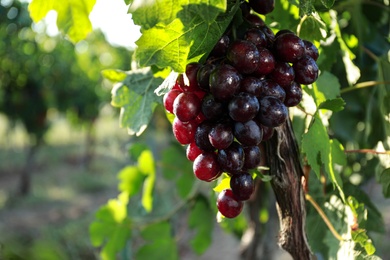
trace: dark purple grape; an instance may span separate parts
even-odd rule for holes
[[[240,122],[235,122],[234,127],[234,135],[239,142],[244,145],[255,145],[259,144],[262,140],[262,134],[263,136],[262,130],[256,122],[252,120],[251,120],[244,123]]]
[[[309,56],[305,56],[300,59],[293,64],[293,68],[295,72],[295,81],[298,83],[307,85],[312,83],[315,82],[318,77],[318,67],[314,59],[313,59]]]
[[[246,77],[242,79],[240,88],[240,92],[245,92],[251,94],[255,96],[260,96],[260,95],[262,91],[262,84],[261,79],[260,79],[256,77]]]
[[[263,20],[258,16],[254,14],[250,14],[245,17],[245,18],[249,24],[250,24],[254,27],[260,27],[265,26],[265,24]]]
[[[279,30],[275,35],[275,39],[276,38],[281,35],[284,34],[288,33],[296,35],[295,34],[293,31],[286,29],[281,29],[283,30]]]
[[[234,139],[233,131],[231,125],[227,124],[220,123],[213,126],[208,136],[209,138],[210,143],[212,144],[214,148],[219,149],[225,149],[229,147],[232,143]]]
[[[303,41],[297,36],[294,34],[289,33],[285,33],[275,38],[274,47],[275,54],[276,54],[279,60],[287,62],[294,62],[301,58],[304,54],[305,49]]]
[[[212,128],[212,124],[206,121],[205,121],[200,124],[199,125],[196,130],[194,139],[196,144],[201,150],[206,151],[214,151],[215,149],[210,142],[208,136]]]
[[[202,101],[201,108],[201,110],[206,119],[215,120],[221,118],[225,112],[225,107],[223,103],[219,102],[214,99],[213,95],[209,94],[210,95],[206,95]]]
[[[233,193],[238,200],[243,201],[248,200],[251,196],[253,194],[254,188],[254,182],[252,176],[248,173],[245,173],[237,175],[233,175],[230,180],[230,186]]]
[[[229,218],[234,218],[238,216],[242,211],[243,207],[243,202],[237,199],[233,193],[231,189],[226,189],[219,193],[217,200],[217,206],[218,210],[224,217]]]
[[[185,74],[188,80],[188,82],[185,81],[183,77],[180,78],[184,81],[180,85],[183,91],[192,92],[199,90],[198,82],[197,79],[197,75],[198,71],[201,66],[199,63],[194,62],[194,63],[187,64]]]
[[[176,139],[179,143],[184,145],[190,143],[194,141],[195,133],[197,128],[197,124],[191,121],[189,122],[184,123],[181,121],[176,117],[175,118],[172,125],[173,133]]]
[[[210,55],[210,56],[219,57],[225,56],[230,43],[230,39],[228,35],[223,35],[218,41],[214,47]]]
[[[256,45],[251,42],[244,40],[235,40],[228,49],[226,57],[230,62],[240,73],[247,74],[253,73],[257,69],[259,62],[259,53]]]
[[[245,159],[243,168],[248,170],[253,169],[259,166],[261,162],[261,151],[259,147],[260,146],[254,145],[252,146],[244,146],[244,153]]]
[[[250,14],[251,8],[249,4],[250,3],[243,1],[245,2],[241,2],[240,4],[240,8],[242,12],[242,16],[245,17],[249,15]]]
[[[270,127],[276,127],[284,123],[288,117],[288,110],[286,106],[278,99],[277,98],[268,96],[269,97],[264,97],[260,99],[260,109],[259,113],[257,117],[258,121],[263,125]]]
[[[273,127],[269,127],[262,125],[260,125],[263,131],[263,141],[269,140],[273,135],[274,133],[274,129]]]
[[[264,15],[269,13],[273,11],[275,6],[275,0],[249,0],[249,4],[254,11],[260,14],[262,14]]]
[[[317,48],[312,42],[305,40],[303,40],[303,41],[305,48],[305,55],[307,55],[314,59],[316,61],[318,59],[319,53]]]
[[[270,75],[270,77],[282,87],[286,87],[290,85],[294,80],[295,76],[295,74],[294,70],[289,63],[285,62],[277,62],[273,71]]]
[[[291,85],[285,88],[286,96],[284,103],[287,107],[292,107],[297,105],[301,102],[302,98],[302,89],[300,85],[294,81]]]
[[[207,91],[210,89],[209,84],[209,80],[211,72],[215,69],[215,65],[213,64],[205,64],[198,70],[197,77],[198,84],[199,88]]]
[[[232,98],[228,105],[229,116],[235,121],[244,122],[248,121],[254,118],[258,112],[259,110],[259,103],[257,99],[254,95],[248,93],[242,92],[236,96]]]
[[[222,173],[218,163],[216,154],[213,152],[206,152],[208,153],[203,153],[198,156],[194,161],[193,166],[193,171],[196,177],[201,180],[203,181],[210,182],[217,179]]]
[[[277,98],[282,102],[284,102],[286,95],[285,90],[277,83],[274,80],[270,79],[266,79],[261,81],[262,89],[261,87],[262,91],[259,97],[272,96]]]
[[[201,109],[201,102],[195,93],[189,92],[183,92],[177,96],[173,104],[173,111],[176,116],[183,122],[187,122],[196,118],[196,117],[199,113]]]
[[[272,47],[275,40],[275,36],[273,32],[269,27],[264,25],[265,26],[260,27],[260,28],[264,33],[266,35],[268,44],[267,47],[271,48]]]
[[[210,75],[210,79],[209,83],[210,89],[211,94],[218,100],[223,101],[227,101],[231,99],[240,86],[241,76],[235,68],[230,65],[226,64],[222,64],[216,68]]]
[[[251,42],[256,45],[257,48],[264,47],[268,46],[267,45],[267,39],[264,33],[264,32],[257,28],[250,28],[245,32],[244,39]]]
[[[265,48],[258,48],[259,54],[259,65],[254,73],[258,76],[261,76],[266,75],[270,73],[274,70],[275,66],[275,60],[273,55],[272,52]]]
[[[218,151],[218,156],[217,154],[219,164],[222,170],[228,172],[232,173],[240,171],[243,167],[244,161],[244,153],[243,148],[238,142],[234,142],[226,149],[222,149]]]

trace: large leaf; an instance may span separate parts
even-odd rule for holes
[[[127,76],[122,82],[115,84],[115,85],[112,91],[112,99],[111,103],[113,106],[121,108],[120,119],[120,125],[127,128],[130,135],[135,135],[139,136],[146,128],[152,116],[154,110],[158,102],[161,102],[160,98],[155,95],[154,90],[164,81],[160,78],[155,78],[149,68],[127,72]]]
[[[385,169],[380,175],[380,177],[379,181],[382,185],[382,189],[384,197],[389,198],[390,198],[390,168],[387,168],[389,169]]]
[[[57,18],[57,25],[60,31],[62,31],[69,36],[71,41],[76,42],[86,38],[87,35],[92,31],[92,27],[91,23],[89,19],[89,15],[92,9],[95,4],[96,0],[63,1],[49,0],[32,0],[29,6],[30,15],[34,22],[38,22],[45,17],[48,12],[52,10],[56,11],[58,15]]]
[[[142,29],[143,34],[136,43],[138,47],[136,51],[135,56],[141,67],[153,65],[163,68],[170,67],[177,72],[184,72],[186,64],[192,61],[198,61],[201,57],[210,52],[215,44],[224,32],[233,17],[235,12],[238,8],[238,3],[225,14],[226,6],[226,1],[217,0],[211,1],[202,0],[200,1],[174,1],[160,0],[149,6],[144,12],[142,4],[139,8],[134,7],[133,16],[134,20],[145,26]],[[170,6],[175,6],[171,13],[163,14],[159,7],[164,8],[163,5]]]

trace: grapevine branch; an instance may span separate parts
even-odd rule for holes
[[[266,142],[267,163],[270,167],[270,175],[273,176],[271,183],[277,202],[277,207],[280,223],[279,245],[284,249],[289,252],[294,259],[304,260],[313,258],[313,255],[308,244],[305,229],[306,214],[305,203],[305,199],[301,180],[304,176],[300,161],[299,151],[289,118],[282,126],[275,128],[275,132],[272,138]]]
[[[370,149],[359,149],[355,150],[346,150],[343,152],[348,153],[362,153],[379,154],[390,155],[390,151],[378,151]]]

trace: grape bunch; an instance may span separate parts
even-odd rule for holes
[[[244,201],[249,200],[254,190],[254,181],[250,172],[261,164],[260,143],[272,137],[274,128],[283,124],[288,116],[288,108],[299,104],[302,98],[301,84],[311,84],[318,78],[318,68],[316,63],[318,51],[314,44],[300,38],[290,30],[280,30],[275,34],[254,11],[263,15],[273,11],[274,0],[250,0],[241,4],[241,10],[245,21],[233,37],[229,30],[218,41],[204,64],[194,63],[187,64],[185,73],[179,75],[174,86],[164,97],[163,101],[166,110],[175,115],[172,126],[174,135],[180,144],[187,145],[186,152],[187,158],[193,162],[193,172],[198,179],[208,182],[218,179],[223,172],[230,176],[230,188],[221,191],[217,199],[217,206],[220,213],[227,218],[233,218],[241,213]]]

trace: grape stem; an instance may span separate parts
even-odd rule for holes
[[[344,150],[345,153],[362,153],[379,154],[390,155],[390,151],[378,151],[370,149],[358,149],[356,150]]]
[[[340,241],[344,241],[344,239],[342,237],[336,230],[328,218],[325,213],[318,204],[313,198],[313,197],[308,194],[306,194],[305,197],[307,201],[309,201],[319,214],[320,216],[328,227],[331,232],[334,236],[334,237]]]
[[[382,84],[390,84],[390,81],[365,81],[367,82],[362,82],[357,84],[353,86],[347,87],[340,90],[340,94],[344,94],[351,91],[364,88],[370,87]]]

